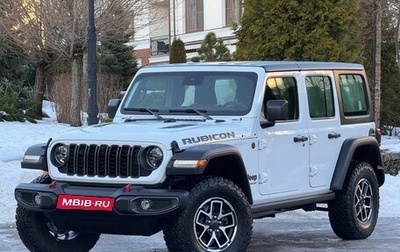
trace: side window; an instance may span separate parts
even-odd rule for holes
[[[264,112],[268,100],[278,99],[281,100],[288,100],[288,120],[297,120],[299,116],[298,94],[297,90],[297,86],[295,78],[291,77],[276,77],[267,79],[267,83],[266,90],[264,96]]]
[[[334,117],[334,109],[333,96],[332,83],[329,77],[319,76],[308,76],[305,80],[308,99],[309,109],[309,114],[311,118],[319,118]]]
[[[367,96],[366,83],[361,75],[353,74],[340,74],[339,77],[339,82],[342,99],[343,112],[345,116],[353,116],[366,115],[369,113],[368,108],[369,105]]]

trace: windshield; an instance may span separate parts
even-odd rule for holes
[[[257,77],[256,73],[245,72],[170,72],[168,73],[143,73],[138,75],[128,92],[124,101],[121,112],[124,114],[141,114],[145,109],[155,111],[159,114],[177,114],[194,113],[191,111],[197,111],[209,115],[245,115],[250,111],[254,95],[256,85]]]

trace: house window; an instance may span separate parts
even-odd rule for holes
[[[225,0],[225,4],[226,8],[225,13],[225,20],[226,26],[231,26],[234,24],[239,24],[241,15],[242,13],[242,0]]]
[[[204,29],[204,9],[203,0],[186,0],[186,31],[188,32],[199,31]]]

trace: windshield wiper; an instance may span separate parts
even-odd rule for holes
[[[214,120],[213,118],[206,114],[204,114],[208,111],[206,110],[189,109],[172,109],[168,111],[171,112],[179,112],[192,113],[202,116],[207,120]]]
[[[159,110],[157,109],[140,108],[139,108],[126,108],[123,110],[128,111],[132,111],[147,112],[152,115],[154,115],[157,119],[161,120],[165,120],[164,118],[160,116],[157,112],[159,112]]]

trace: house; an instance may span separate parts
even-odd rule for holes
[[[233,25],[238,24],[242,13],[242,0],[151,0],[151,6],[148,11],[146,21],[144,19],[133,21],[137,23],[143,22],[144,25],[137,29],[132,44],[135,48],[135,56],[137,57],[139,65],[144,65],[164,63],[169,63],[169,48],[173,40],[179,38],[184,42],[188,61],[194,56],[198,56],[197,51],[204,39],[207,33],[214,32],[218,38],[222,38],[228,49],[232,52],[236,49],[235,45],[236,39],[233,33]]]

